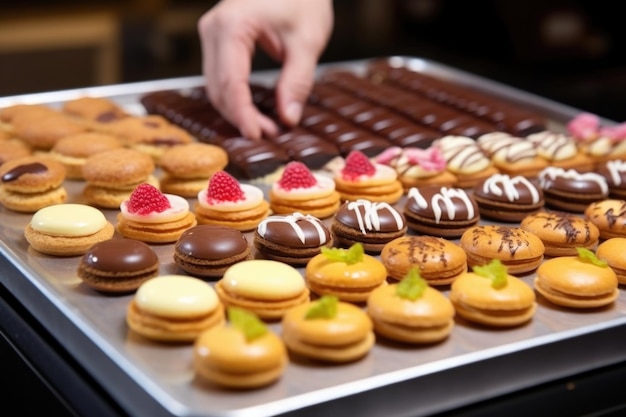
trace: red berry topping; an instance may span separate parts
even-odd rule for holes
[[[376,169],[367,156],[360,151],[356,150],[352,150],[345,159],[345,165],[342,170],[341,173],[343,177],[349,180],[353,180],[363,175],[370,176],[375,175]]]
[[[210,204],[228,201],[233,202],[244,200],[245,197],[238,181],[225,171],[218,171],[211,176],[208,187],[207,199]]]
[[[128,212],[141,215],[147,215],[151,213],[157,212],[159,213],[171,208],[171,204],[165,195],[158,189],[154,186],[147,183],[142,183],[135,188],[131,194],[127,204]]]
[[[300,188],[309,188],[315,186],[318,182],[306,165],[297,161],[292,161],[287,164],[284,170],[281,178],[278,182],[279,186],[284,189],[289,190]]]

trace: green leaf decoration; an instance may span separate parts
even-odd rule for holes
[[[268,330],[265,324],[253,313],[243,309],[235,307],[229,307],[227,311],[229,321],[231,325],[243,333],[247,341],[251,341],[267,333]]]
[[[472,268],[474,273],[478,275],[492,280],[492,287],[496,289],[502,288],[506,286],[508,281],[507,277],[508,277],[506,266],[503,265],[499,259],[494,259],[487,264],[482,266],[475,266]]]
[[[306,312],[305,319],[331,319],[337,316],[338,302],[339,302],[338,297],[331,295],[325,295],[313,303],[309,310]]]
[[[396,285],[396,294],[401,298],[408,299],[414,301],[421,298],[428,286],[428,282],[421,277],[417,268],[411,268],[403,279]]]
[[[364,250],[362,244],[356,243],[348,249],[338,248],[332,248],[322,247],[321,251],[328,259],[332,261],[343,262],[349,265],[357,263],[362,261],[364,254]]]
[[[604,260],[600,260],[595,254],[595,253],[588,249],[580,247],[576,248],[578,255],[579,259],[583,262],[588,262],[600,267],[607,267],[608,263]]]

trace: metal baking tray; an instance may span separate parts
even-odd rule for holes
[[[0,281],[57,339],[88,373],[92,375],[119,405],[132,416],[237,417],[283,415],[353,414],[363,416],[420,416],[446,411],[553,380],[626,360],[626,291],[621,290],[618,300],[611,307],[587,311],[578,311],[558,308],[540,299],[536,315],[528,325],[513,329],[497,330],[474,326],[459,319],[448,340],[435,345],[411,347],[378,340],[370,354],[358,362],[340,365],[317,365],[292,361],[280,381],[268,387],[250,391],[233,391],[218,389],[193,376],[191,346],[152,343],[130,334],[125,324],[125,312],[132,295],[104,295],[86,288],[75,274],[80,257],[54,258],[31,251],[22,232],[32,216],[12,212],[0,207]],[[557,128],[581,111],[436,62],[413,57],[391,57],[396,61],[418,71],[518,102],[544,113]],[[202,85],[202,78],[198,76],[0,98],[0,108],[17,103],[40,103],[56,106],[67,100],[85,95],[111,98],[135,114],[145,113],[137,98],[148,92],[169,89],[185,90]],[[180,273],[172,259],[173,245],[154,245],[161,260],[161,274]],[[336,67],[362,72],[368,60],[320,65],[319,72]],[[276,78],[276,71],[254,73],[251,81],[272,84]],[[67,181],[70,202],[80,202],[81,183]],[[105,210],[105,215],[114,222],[116,210]],[[532,274],[522,278],[532,285]],[[280,332],[279,324],[272,324],[273,331]]]

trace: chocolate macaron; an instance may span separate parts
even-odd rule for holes
[[[608,198],[609,192],[607,181],[603,176],[593,172],[586,172],[582,173],[573,169],[566,169],[550,166],[539,173],[539,184],[543,191],[545,199],[546,206],[555,209],[578,213],[584,212],[588,205],[594,202]]]
[[[118,293],[134,291],[144,282],[158,275],[160,263],[157,255],[151,247],[145,243],[137,240],[122,238],[114,238],[94,244],[82,257],[77,270],[78,277],[88,286],[102,292]]]
[[[200,277],[219,278],[223,275],[227,268],[243,260],[251,259],[251,253],[248,241],[244,234],[240,231],[230,227],[214,225],[198,225],[185,231],[175,243],[174,260],[179,267],[188,273]]]
[[[525,177],[521,176],[511,176],[504,174],[495,174],[478,183],[474,189],[473,193],[473,197],[478,206],[480,215],[485,218],[488,218],[504,222],[520,222],[524,217],[537,212],[543,208],[544,204],[543,192],[533,183]]]

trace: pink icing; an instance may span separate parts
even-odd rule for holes
[[[426,171],[437,172],[443,171],[446,167],[446,161],[441,150],[437,147],[433,147],[426,149],[424,149],[409,147],[403,149],[399,147],[390,147],[377,156],[374,160],[378,163],[391,166],[396,159],[401,156],[405,157],[410,166],[419,166]]]

